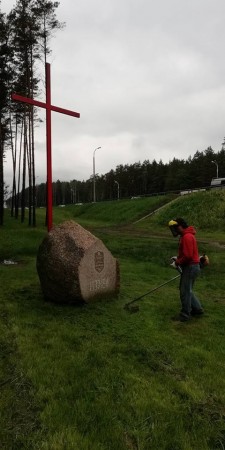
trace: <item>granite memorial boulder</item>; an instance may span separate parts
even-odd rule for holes
[[[43,294],[46,300],[48,300],[59,303],[69,303],[90,302],[97,298],[103,297],[107,300],[110,297],[118,295],[120,278],[118,261],[111,254],[102,241],[74,221],[67,221],[57,226],[53,227],[43,240],[39,248],[37,256],[37,269]]]

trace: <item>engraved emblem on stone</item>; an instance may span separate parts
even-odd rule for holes
[[[99,252],[96,252],[94,256],[95,262],[95,269],[99,274],[104,268],[104,253],[101,251],[97,251]]]

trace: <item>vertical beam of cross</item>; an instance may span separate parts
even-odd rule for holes
[[[12,100],[29,104],[40,107],[46,109],[46,142],[47,164],[47,223],[48,231],[50,231],[52,227],[53,218],[52,209],[52,200],[53,202],[52,193],[52,147],[51,138],[52,134],[51,129],[51,111],[53,111],[79,118],[80,114],[76,112],[51,105],[51,73],[50,64],[46,62],[46,102],[41,102],[28,97],[26,97],[13,93],[11,95]]]
[[[51,126],[51,86],[50,65],[46,63],[46,131],[47,165],[47,218],[48,232],[52,227],[53,218],[52,215],[52,204],[53,200],[52,183],[52,154],[51,131],[52,133]]]

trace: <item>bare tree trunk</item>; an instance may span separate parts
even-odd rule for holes
[[[16,198],[16,149],[17,135],[15,135],[15,150],[14,147],[13,141],[12,124],[12,117],[10,117],[10,131],[11,149],[12,154],[13,170],[13,181],[12,192],[11,211],[11,217],[15,216],[14,215],[14,213]],[[17,128],[16,131],[17,133]]]
[[[0,225],[3,225],[4,211],[4,182],[3,163],[4,147],[4,143],[2,133],[2,129],[1,118],[0,121]]]
[[[31,152],[31,160],[32,180],[32,194],[33,214],[33,223],[32,223],[35,228],[36,224],[36,185],[35,166],[35,161],[34,142],[34,126],[33,107],[32,109],[32,118],[31,141],[31,147],[32,145]]]
[[[35,162],[34,139],[34,107],[30,105],[30,116],[29,114],[30,121],[29,125],[30,158],[30,193],[32,220],[32,225],[36,227],[36,191],[35,168]],[[29,88],[31,97],[33,98],[34,94],[34,83],[33,85],[34,80],[33,76],[34,72],[33,71],[34,67],[33,50],[33,46],[31,46],[30,57],[30,73],[29,84],[30,84]]]
[[[19,154],[18,169],[18,175],[17,192],[17,203],[15,211],[15,217],[18,218],[19,216],[19,206],[21,203],[20,187],[21,169],[22,148],[23,140],[23,120],[22,123],[21,127],[20,144]]]
[[[26,114],[24,114],[24,130],[23,155],[23,164],[22,183],[21,202],[21,222],[23,223],[25,219],[25,199],[26,179],[26,164],[27,144],[27,129],[26,118]]]
[[[18,118],[16,114],[16,128],[14,140],[14,145],[15,149],[14,153],[15,161],[15,171],[16,171],[17,167],[17,148],[18,130]],[[18,216],[18,208],[19,196],[19,192],[20,191],[16,190],[16,179],[17,175],[16,172],[15,173],[15,196],[14,200],[15,212],[15,217],[17,220]],[[14,177],[13,178],[14,180]]]
[[[28,138],[27,154],[28,172],[28,182],[29,188],[28,193],[28,197],[29,217],[29,226],[31,226],[32,222],[32,182],[31,163],[31,115],[29,110],[28,117],[28,131],[29,129]]]

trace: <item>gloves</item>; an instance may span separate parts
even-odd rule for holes
[[[177,257],[175,256],[173,257],[171,257],[170,262],[171,260],[170,267],[175,269],[178,270],[178,271],[181,275],[182,272],[182,268],[178,265],[177,266],[175,261],[177,260]]]
[[[205,254],[204,254],[200,256],[200,267],[202,268],[208,265],[209,265],[209,259],[207,255]]]

